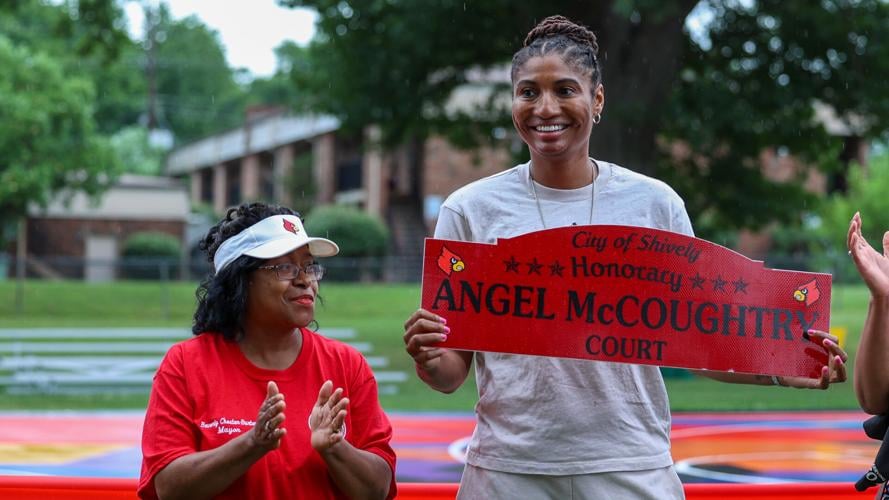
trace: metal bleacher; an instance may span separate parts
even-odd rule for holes
[[[173,344],[191,337],[191,331],[179,328],[23,328],[19,329],[0,329],[0,388],[11,394],[33,393],[48,394],[65,394],[110,392],[115,393],[132,393],[147,392],[150,388],[154,374],[163,356]],[[382,395],[398,392],[398,384],[408,378],[404,372],[384,370],[389,365],[386,357],[372,355],[373,344],[356,340],[357,334],[353,329],[326,329],[319,334],[347,342],[363,354],[374,372]]]

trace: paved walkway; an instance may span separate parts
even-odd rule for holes
[[[864,435],[860,425],[867,416],[860,412],[802,412],[785,413],[753,413],[675,414],[673,426],[673,454],[683,482],[721,482],[766,483],[822,481],[855,482],[872,463],[879,444]],[[141,459],[140,440],[143,413],[79,413],[0,413],[0,475],[51,475],[89,477],[138,477]],[[415,414],[395,413],[390,415],[395,430],[393,444],[398,456],[397,479],[402,482],[458,482],[462,469],[462,455],[474,425],[472,414]]]

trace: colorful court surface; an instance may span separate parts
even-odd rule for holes
[[[675,413],[673,421],[673,457],[683,482],[771,483],[827,481],[832,482],[854,482],[870,467],[880,443],[864,436],[861,424],[868,416],[860,412],[764,412],[754,413]],[[47,475],[89,477],[138,477],[141,460],[139,444],[143,414],[139,413],[10,413],[0,414],[0,475]],[[474,416],[466,414],[417,414],[395,413],[390,415],[394,429],[393,445],[398,456],[397,479],[402,482],[458,482],[462,471],[462,458],[474,425]]]

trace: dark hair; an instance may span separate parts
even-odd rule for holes
[[[601,70],[598,59],[598,45],[596,35],[586,27],[575,23],[563,16],[558,15],[545,18],[531,30],[525,38],[523,48],[516,52],[512,60],[511,78],[514,84],[517,70],[533,57],[542,56],[553,53],[559,54],[568,65],[589,75],[594,87],[601,83]]]
[[[244,334],[242,322],[246,311],[249,282],[249,275],[262,264],[264,260],[244,255],[237,258],[218,273],[212,270],[195,291],[198,304],[194,315],[192,331],[195,336],[205,332],[218,332],[227,340],[234,341],[240,339]],[[299,217],[298,213],[286,207],[255,202],[230,208],[223,219],[211,228],[199,244],[200,249],[206,252],[208,261],[212,264],[216,252],[222,243],[247,228],[270,216],[279,215],[294,215]]]

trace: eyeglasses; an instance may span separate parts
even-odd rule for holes
[[[276,265],[260,266],[259,269],[269,269],[274,270],[277,278],[282,281],[289,281],[297,278],[300,272],[303,270],[308,278],[315,281],[321,281],[325,270],[322,265],[315,263],[307,265],[303,267],[293,264],[285,263]]]

